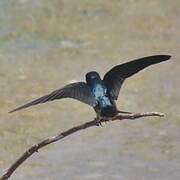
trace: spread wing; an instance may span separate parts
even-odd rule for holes
[[[125,79],[133,75],[143,69],[153,64],[160,63],[160,62],[168,60],[171,56],[167,55],[154,55],[156,56],[151,56],[145,57],[138,59],[113,67],[110,71],[106,73],[103,80],[107,87],[108,92],[112,99],[117,100],[119,93],[121,87]]]
[[[78,83],[74,83],[67,85],[64,87],[60,89],[56,90],[49,94],[39,98],[26,104],[15,109],[9,112],[9,113],[23,109],[37,104],[44,103],[48,101],[52,101],[57,99],[68,98],[72,98],[80,101],[94,107],[96,105],[96,101],[94,96],[91,91],[89,87],[86,83],[82,82],[76,82]]]

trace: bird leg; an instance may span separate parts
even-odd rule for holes
[[[96,121],[97,125],[97,126],[101,126],[102,128],[102,121],[101,123],[102,120],[101,113],[102,112],[98,111],[98,109],[96,109],[96,118],[94,120]]]
[[[97,115],[95,119],[95,120],[97,124],[97,126],[99,126],[103,127],[102,122],[108,123],[106,122],[110,120],[112,120],[106,117],[101,116],[101,115],[100,111],[98,114],[97,112]]]

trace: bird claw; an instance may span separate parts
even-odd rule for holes
[[[101,120],[102,119],[98,117],[96,118],[95,119],[97,127],[98,126],[104,127],[103,126]]]
[[[106,124],[112,119],[106,118],[108,117],[104,117],[98,116],[100,117],[96,117],[95,120],[96,121],[96,125],[99,126],[103,127],[102,123],[104,122]]]
[[[100,124],[97,125],[103,127],[102,122],[101,121],[97,122]]]

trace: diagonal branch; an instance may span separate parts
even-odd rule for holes
[[[90,127],[97,126],[101,125],[102,122],[106,122],[112,120],[110,121],[129,119],[134,120],[134,119],[143,117],[152,116],[156,116],[163,117],[164,115],[163,113],[155,112],[148,112],[146,113],[140,113],[124,114],[120,114],[110,119],[104,118],[103,118],[99,120],[95,119],[78,126],[76,126],[53,137],[48,138],[36,144],[31,147],[14,162],[9,168],[0,178],[0,180],[7,180],[20,165],[28,158],[36,152],[38,152],[38,150],[47,145],[53,143],[62,139],[78,131],[89,128]]]

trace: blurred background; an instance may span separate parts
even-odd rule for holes
[[[117,102],[119,109],[133,112],[158,111],[166,113],[166,118],[150,117],[133,121],[128,121],[109,123],[100,128],[92,128],[74,134],[55,144],[49,145],[27,160],[12,176],[12,180],[55,180],[59,179],[74,180],[97,180],[101,178],[105,180],[170,180],[168,179],[179,180],[180,176],[180,113],[179,109],[180,97],[180,73],[179,53],[180,43],[180,1],[176,0],[82,0],[10,0],[6,1],[0,0],[0,7],[0,174],[6,170],[27,148],[45,138],[54,135],[71,127],[90,120],[96,116],[93,109],[88,106],[77,101],[67,99],[37,106],[8,115],[8,111],[33,99],[46,94],[72,81],[84,80],[85,73],[92,70],[100,72],[101,76],[113,66],[141,57],[157,54],[167,54],[172,55],[171,61],[152,66],[140,73],[127,80],[124,84]]]

